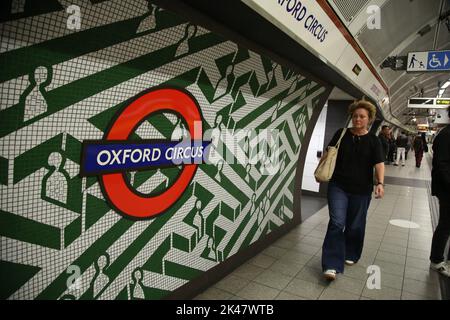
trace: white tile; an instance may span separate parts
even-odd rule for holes
[[[306,281],[299,279],[294,278],[288,285],[285,289],[286,292],[306,298],[311,299],[318,299],[321,294],[326,287],[319,283],[315,283]]]
[[[256,277],[253,281],[258,283],[275,289],[282,290],[286,287],[287,284],[291,281],[293,277],[281,274],[269,269],[265,271]]]
[[[245,299],[252,300],[272,300],[276,298],[280,292],[279,290],[271,288],[270,287],[253,282],[250,282],[249,284],[237,293],[237,296]]]

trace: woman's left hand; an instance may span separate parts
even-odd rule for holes
[[[383,198],[384,194],[384,186],[380,184],[378,184],[375,189],[375,198],[378,199]]]

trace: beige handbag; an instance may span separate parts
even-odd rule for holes
[[[333,174],[335,168],[337,156],[339,148],[340,143],[347,129],[344,128],[338,141],[335,146],[329,146],[327,149],[327,153],[325,157],[320,161],[314,173],[316,180],[320,182],[326,182],[330,180]]]

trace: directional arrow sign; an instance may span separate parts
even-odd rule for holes
[[[450,104],[450,99],[432,98],[425,98],[421,97],[423,98],[412,98],[408,99],[408,108],[425,109],[447,109]]]
[[[445,51],[436,51],[416,52],[412,52],[408,53],[407,67],[407,71],[411,72],[420,71],[422,72],[427,71],[450,71],[450,50]]]

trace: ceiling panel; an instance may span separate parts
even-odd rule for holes
[[[379,73],[387,85],[390,86],[392,82],[396,80],[402,73],[402,71],[395,71],[389,68],[383,68],[385,69],[381,69]]]
[[[356,36],[358,42],[378,70],[381,76],[389,88],[390,96],[390,112],[401,121],[407,121],[408,117],[403,115],[407,107],[407,99],[412,96],[418,96],[422,91],[424,96],[435,97],[439,89],[438,81],[443,83],[450,78],[450,73],[438,72],[408,73],[404,71],[394,71],[388,68],[380,69],[380,64],[390,55],[406,56],[410,52],[416,51],[445,50],[450,50],[450,31],[443,20],[439,23],[439,15],[450,10],[450,0],[385,0],[381,8],[381,29],[369,30],[366,25],[362,28]],[[338,12],[344,24],[348,25],[357,15],[360,20],[362,15],[367,15],[363,8],[370,4],[374,4],[376,0],[328,0]],[[422,36],[418,33],[425,25],[429,25],[429,29]],[[450,86],[448,91],[443,96],[450,96]],[[434,46],[436,34],[436,46]]]
[[[450,48],[450,31],[444,22],[443,20],[440,24],[438,39],[437,44],[437,49],[441,50]]]
[[[347,22],[351,22],[353,19],[359,12],[369,1],[370,0],[354,0],[350,1],[346,0],[333,0],[334,4],[335,4],[346,21]]]
[[[439,85],[439,81],[441,86],[444,83],[448,80],[450,80],[450,73],[446,73],[448,74],[433,75],[435,76],[432,75],[426,80],[422,83],[421,82],[421,86],[423,86],[424,90],[424,96],[429,97],[436,97],[440,88]],[[442,96],[446,97],[450,97],[449,92],[450,94],[450,89],[443,93],[445,94]]]
[[[415,73],[409,73],[403,72],[401,78],[392,85],[390,87],[391,101],[400,90],[404,91],[406,89],[404,88],[413,87],[409,84],[411,84],[411,80],[418,78],[420,78],[424,73],[419,74]]]
[[[422,36],[418,35],[412,43],[399,53],[395,53],[398,55],[407,55],[409,51],[410,52],[415,51],[425,51],[432,50],[433,48],[433,42],[435,34],[437,28],[437,24],[431,28],[427,33]]]
[[[359,34],[358,39],[374,63],[378,65],[384,60],[386,56],[396,48],[398,44],[411,35],[415,33],[427,22],[436,17],[440,7],[440,0],[389,0],[381,9],[381,28],[370,30],[366,28]]]

